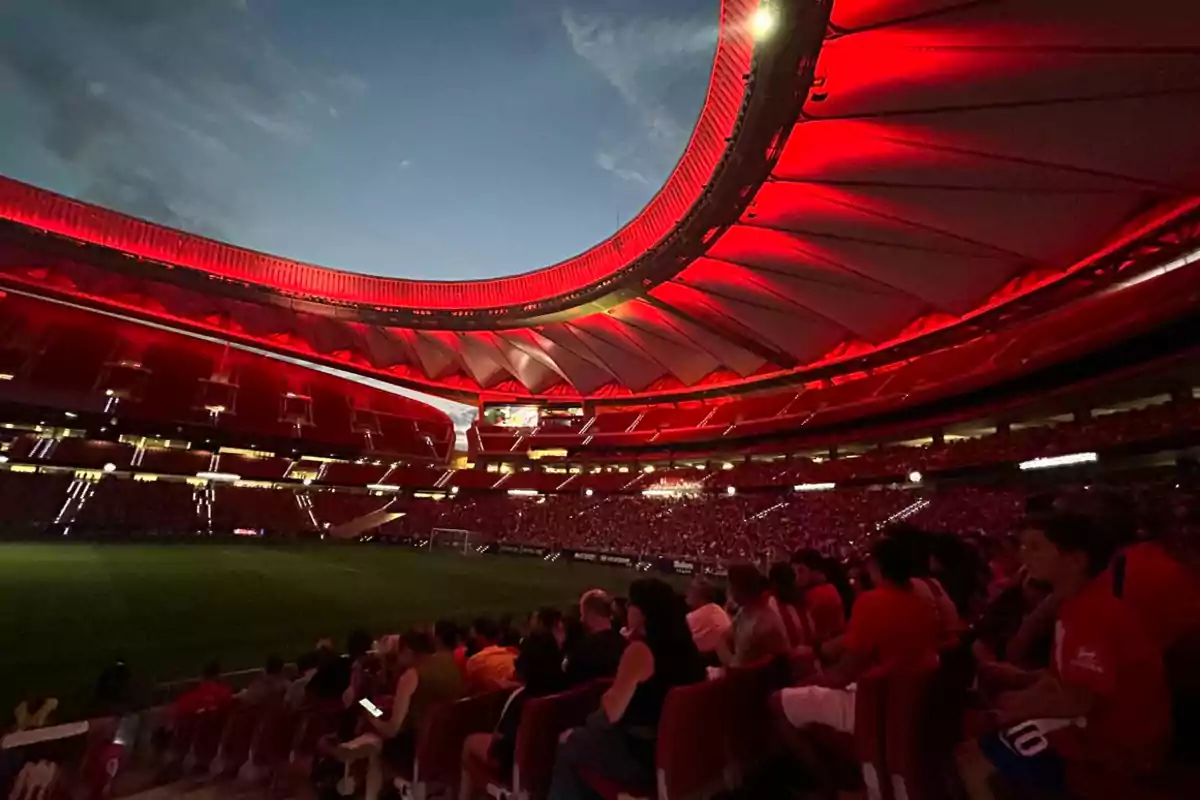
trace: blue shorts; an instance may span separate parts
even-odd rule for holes
[[[1025,723],[1000,732],[985,735],[979,741],[980,750],[1004,777],[1017,784],[1050,792],[1066,793],[1066,772],[1063,760],[1053,749],[1034,723]]]

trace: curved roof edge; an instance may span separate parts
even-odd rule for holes
[[[592,285],[626,268],[668,237],[701,199],[735,138],[754,58],[754,38],[749,20],[760,0],[721,0],[719,35],[709,87],[699,118],[682,156],[662,188],[634,218],[606,240],[567,261],[520,275],[462,282],[421,281],[353,273],[282,258],[172,229],[0,176],[0,217],[84,242],[105,246],[142,258],[289,293],[316,296],[336,302],[430,310],[485,309],[533,303]]]

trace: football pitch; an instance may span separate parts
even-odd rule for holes
[[[20,696],[31,691],[60,697],[65,716],[85,708],[99,670],[118,656],[128,663],[140,683],[147,686],[198,674],[206,661],[217,657],[226,671],[260,666],[270,651],[290,659],[324,636],[341,644],[350,630],[360,626],[375,636],[398,631],[407,625],[449,616],[463,623],[480,614],[524,613],[541,604],[568,605],[585,589],[600,586],[624,595],[634,573],[609,567],[545,562],[535,558],[477,557],[361,545],[264,546],[77,544],[1,544],[0,554],[0,729]]]

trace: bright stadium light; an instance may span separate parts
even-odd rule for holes
[[[923,479],[923,475],[918,471],[914,470],[908,474],[908,480],[912,483],[921,483]]]
[[[201,479],[218,482],[234,483],[241,480],[241,476],[236,474],[206,471],[197,473],[196,477]]]
[[[1021,470],[1030,470],[1059,467],[1087,463],[1093,463],[1098,461],[1098,454],[1094,452],[1085,452],[1058,456],[1038,458],[1022,462],[1018,465]]]
[[[116,464],[110,462],[103,465],[103,471],[106,473],[111,473],[116,471]]]
[[[806,483],[793,486],[793,490],[797,492],[803,492],[826,491],[836,489],[836,484],[832,482],[825,482],[821,483]]]
[[[732,486],[728,486],[726,490],[727,495],[731,496],[736,495],[737,491],[736,487]]]
[[[584,493],[586,497],[592,497],[594,493],[593,489],[589,488],[587,489],[586,489]]]
[[[450,493],[453,494],[458,494],[459,492],[459,487],[457,486],[452,486],[450,489]]]
[[[763,1],[751,17],[750,23],[751,29],[756,39],[763,39],[771,35],[777,24],[778,20],[777,15],[770,5]]]
[[[305,477],[302,482],[304,486],[310,486],[314,483],[312,478]]]

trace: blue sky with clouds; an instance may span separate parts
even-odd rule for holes
[[[0,172],[47,188],[249,247],[344,269],[429,279],[467,279],[522,272],[567,258],[608,235],[646,203],[676,162],[701,106],[716,42],[717,0],[60,0],[9,0],[0,4]]]

